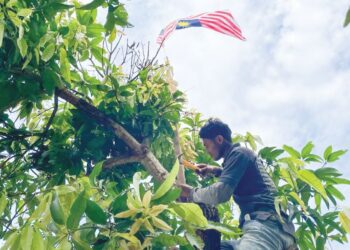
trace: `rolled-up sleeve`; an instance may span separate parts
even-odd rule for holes
[[[215,205],[228,201],[233,193],[233,188],[229,185],[225,183],[219,181],[207,187],[203,188],[195,188],[191,190],[189,197],[189,201],[211,205]]]

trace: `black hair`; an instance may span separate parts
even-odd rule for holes
[[[220,119],[216,118],[209,118],[207,121],[200,130],[199,133],[200,138],[209,139],[214,139],[217,135],[221,135],[225,138],[224,139],[230,142],[232,141],[231,136],[232,134],[231,130],[227,124],[223,123]]]

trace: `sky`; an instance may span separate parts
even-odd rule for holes
[[[215,1],[203,0],[199,1],[191,0],[132,0],[124,2],[129,14],[129,21],[135,26],[125,32],[130,40],[146,43],[150,41],[153,52],[158,48],[155,40],[161,29],[173,20],[208,11],[223,10],[230,10],[241,28],[247,40],[243,41],[203,28],[195,28],[175,31],[165,43],[165,47],[160,52],[158,60],[161,61],[168,57],[174,69],[174,77],[178,84],[178,88],[186,93],[188,100],[188,107],[196,109],[206,117],[218,117],[228,124],[234,132],[243,134],[247,131],[260,136],[266,146],[281,146],[286,143],[300,150],[308,141],[313,141],[315,145],[314,153],[321,154],[328,145],[332,145],[334,149],[350,149],[350,83],[350,27],[343,28],[344,19],[350,2],[343,0],[334,1],[330,0],[310,1],[288,0],[267,1],[247,0]],[[350,179],[350,151],[331,166],[337,169]],[[332,242],[333,249],[349,249],[350,244],[343,246]],[[339,206],[350,207],[350,196]],[[342,186],[341,190],[346,194],[350,192],[350,187]]]

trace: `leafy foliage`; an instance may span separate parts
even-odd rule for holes
[[[169,247],[179,245],[183,250],[204,245],[195,233],[197,229],[212,228],[221,232],[225,238],[237,238],[241,235],[231,211],[233,201],[218,206],[223,223],[214,223],[206,220],[197,204],[177,202],[181,190],[173,186],[180,168],[174,150],[173,142],[175,127],[179,125],[180,145],[186,160],[217,165],[206,152],[197,133],[205,121],[198,112],[185,110],[186,97],[176,86],[169,61],[159,65],[153,58],[142,58],[143,51],[135,43],[125,45],[125,53],[120,53],[124,36],[123,29],[132,27],[128,20],[128,14],[123,4],[116,0],[107,1],[95,0],[83,5],[76,1],[52,0],[0,0],[0,178],[0,238],[4,243],[1,249],[72,249],[137,249]],[[346,234],[349,230],[349,215],[347,210],[338,210],[337,203],[345,199],[338,186],[350,184],[333,165],[346,151],[328,147],[321,156],[312,153],[314,146],[310,141],[299,151],[285,144],[282,148],[264,147],[260,138],[247,131],[246,135],[236,135],[233,140],[253,149],[262,157],[279,191],[276,208],[288,209],[298,227],[298,242],[301,249],[321,249],[327,240],[347,241]],[[87,104],[92,105],[109,118],[117,122],[139,142],[149,147],[161,164],[170,172],[165,181],[160,183],[151,177],[141,161],[130,161],[134,153],[121,138],[99,120],[87,115]],[[185,171],[186,181],[193,186],[205,186],[215,182],[214,178],[202,179],[190,171]],[[74,104],[61,101],[58,90],[67,89],[81,98]],[[104,8],[107,14],[106,22],[102,24],[96,21],[97,13]],[[111,165],[110,160],[125,159],[129,160],[119,164]]]

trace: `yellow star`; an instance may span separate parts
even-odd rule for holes
[[[189,26],[189,22],[185,21],[180,21],[179,23],[178,21],[178,26],[185,27]]]

